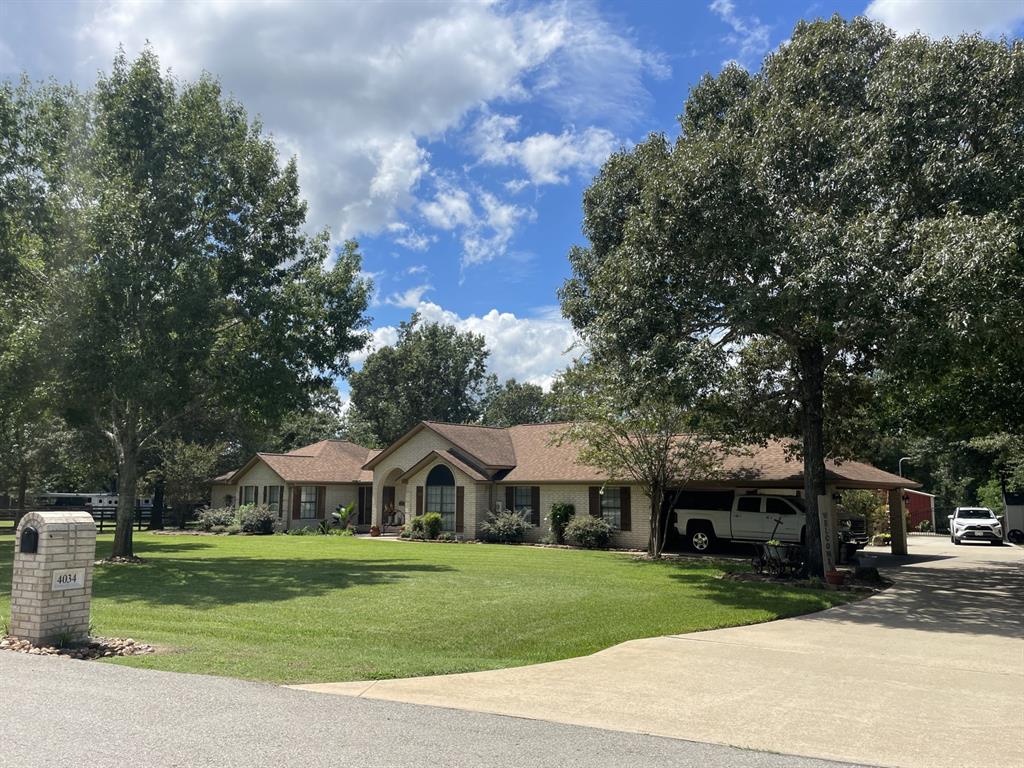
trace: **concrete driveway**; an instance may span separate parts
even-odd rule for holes
[[[513,669],[427,678],[302,686],[314,691],[499,714],[844,761],[916,768],[1022,768],[1024,759],[1024,550],[1013,546],[954,545],[938,536],[911,536],[911,556],[898,566],[885,556],[882,564],[897,583],[891,590],[861,602],[802,617],[753,626],[631,641],[587,657]]]

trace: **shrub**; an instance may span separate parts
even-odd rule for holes
[[[553,543],[560,544],[564,543],[565,529],[570,520],[574,517],[575,513],[574,505],[567,503],[554,503],[551,507],[548,517],[551,532],[554,539]]]
[[[338,505],[332,516],[337,526],[343,529],[347,529],[350,523],[352,514],[355,508],[355,501],[347,505]]]
[[[200,528],[205,531],[210,531],[215,528],[223,529],[235,523],[236,513],[236,509],[229,507],[224,507],[220,508],[205,508],[199,511],[197,515],[197,522]]]
[[[486,541],[509,544],[522,542],[528,530],[533,527],[526,519],[523,514],[509,510],[490,515],[486,521],[480,526]]]
[[[237,524],[232,524],[226,528],[225,532],[229,535],[237,535],[242,532],[241,527]]]
[[[355,531],[351,528],[346,527],[342,528],[331,528],[328,535],[335,536],[355,536]]]
[[[456,535],[451,532],[443,532],[438,536],[437,541],[444,542],[453,543],[458,541]]]
[[[572,543],[578,546],[591,549],[602,548],[607,548],[610,542],[612,530],[610,525],[604,519],[587,515],[572,518],[565,528],[565,537]]]
[[[412,532],[418,532],[422,533],[424,530],[424,524],[423,515],[413,517],[408,520],[402,532],[414,533]]]
[[[427,539],[436,539],[442,531],[442,518],[439,512],[431,512],[422,516],[423,527],[423,531]]]
[[[932,532],[933,528],[932,524],[930,520],[923,520],[918,526],[918,532]]]
[[[261,505],[248,505],[240,507],[237,511],[237,524],[243,534],[269,535],[273,533],[276,520],[276,515],[268,507]]]

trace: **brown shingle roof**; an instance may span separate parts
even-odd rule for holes
[[[516,426],[509,428],[517,464],[501,481],[506,482],[604,482],[609,480],[600,470],[578,463],[578,446],[570,443],[551,445],[552,438],[565,429],[566,424]],[[722,475],[710,482],[719,485],[745,485],[771,487],[802,487],[802,463],[792,458],[787,450],[788,441],[772,441],[766,446],[748,446],[741,455],[732,455],[725,460]],[[829,460],[825,462],[828,481],[840,487],[862,488],[921,487],[916,483],[865,463],[854,461],[837,462]]]
[[[269,453],[259,453],[234,475],[246,471],[257,458],[263,461],[287,483],[341,483],[372,482],[372,472],[362,469],[372,451],[362,446],[347,441],[333,440],[324,440],[283,454]]]
[[[504,468],[513,467],[516,463],[516,456],[508,429],[475,425],[461,425],[438,422],[426,421],[425,424],[486,467],[493,468]]]

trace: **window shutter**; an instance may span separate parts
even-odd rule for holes
[[[620,531],[631,531],[631,489],[627,485],[620,488]]]
[[[316,515],[318,519],[325,519],[326,486],[316,486]]]
[[[423,514],[423,486],[416,486],[416,515],[418,516]]]
[[[292,519],[299,520],[301,515],[300,510],[301,490],[301,486],[292,486],[291,490],[292,498]]]
[[[267,502],[267,491],[268,487],[263,485],[262,490],[262,503],[265,505]]]
[[[531,524],[536,527],[540,526],[541,519],[540,510],[540,486],[531,486]]]
[[[455,526],[455,531],[460,534],[464,529],[464,492],[465,488],[462,486],[457,486],[456,491],[456,503]]]
[[[600,487],[596,486],[591,486],[589,489],[589,514],[594,517],[603,517],[601,509]]]
[[[515,511],[515,490],[514,486],[507,486],[505,489],[505,507],[506,511]]]

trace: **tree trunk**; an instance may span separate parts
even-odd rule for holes
[[[800,348],[799,353],[799,374],[801,401],[801,421],[803,445],[804,475],[804,491],[806,511],[806,559],[811,576],[824,576],[824,569],[821,548],[821,534],[818,507],[818,497],[826,493],[825,453],[823,424],[824,420],[823,390],[824,386],[824,353],[819,345]]]
[[[15,515],[15,528],[19,524],[27,511],[28,468],[27,463],[23,461],[19,467],[16,514]]]
[[[651,487],[650,502],[650,528],[648,548],[648,553],[651,558],[656,559],[660,557],[661,551],[661,507],[663,499],[663,492],[661,488],[657,486]]]
[[[164,530],[164,479],[158,478],[154,484],[151,515],[149,525],[149,530]]]
[[[118,497],[116,527],[112,556],[130,558],[134,556],[133,549],[133,529],[138,481],[138,448],[133,434],[123,438],[118,448]]]

